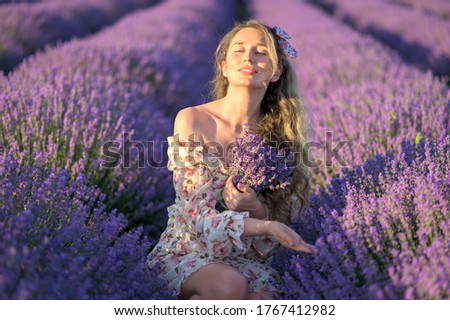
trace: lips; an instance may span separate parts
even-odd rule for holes
[[[256,69],[250,66],[246,66],[241,68],[240,67],[239,71],[244,74],[247,75],[252,75],[258,73]]]

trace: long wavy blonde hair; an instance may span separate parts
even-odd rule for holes
[[[310,128],[305,106],[299,94],[297,79],[294,69],[277,41],[277,36],[272,28],[256,20],[251,20],[244,22],[237,22],[222,38],[215,52],[215,73],[211,85],[211,97],[217,100],[227,95],[228,85],[227,79],[223,74],[221,68],[232,39],[239,31],[245,28],[253,28],[262,32],[266,38],[273,75],[275,75],[277,68],[281,68],[282,72],[278,81],[270,83],[261,104],[260,115],[255,131],[263,136],[269,135],[272,142],[275,141],[279,147],[284,146],[289,142],[291,151],[295,151],[295,168],[292,181],[288,188],[282,189],[263,191],[262,195],[269,210],[269,219],[290,223],[293,214],[299,214],[309,204],[308,197],[310,190],[310,172],[306,166],[307,154],[305,147]]]

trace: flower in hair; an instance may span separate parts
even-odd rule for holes
[[[289,42],[288,39],[291,39],[291,36],[287,34],[284,30],[277,26],[274,26],[273,29],[276,33],[278,42],[280,46],[286,55],[290,58],[296,58],[298,55],[297,51],[295,50]]]

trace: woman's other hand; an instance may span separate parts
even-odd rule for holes
[[[298,233],[288,226],[280,222],[274,221],[270,221],[270,225],[268,227],[268,233],[279,241],[281,245],[289,249],[300,252],[311,253],[317,254],[318,250],[314,246],[307,243],[302,239]]]
[[[222,194],[224,202],[228,209],[238,211],[250,211],[250,216],[259,219],[263,219],[267,217],[267,213],[265,207],[257,197],[257,193],[251,188],[245,185],[240,183],[235,187],[232,180],[232,175],[227,179],[225,187]]]

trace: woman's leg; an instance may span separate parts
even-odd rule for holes
[[[199,299],[222,300],[228,299],[241,300],[246,299],[248,292],[248,286],[247,281],[243,275],[236,269],[228,265],[217,263],[212,263],[201,268],[187,277],[186,281],[182,284],[179,299]]]

